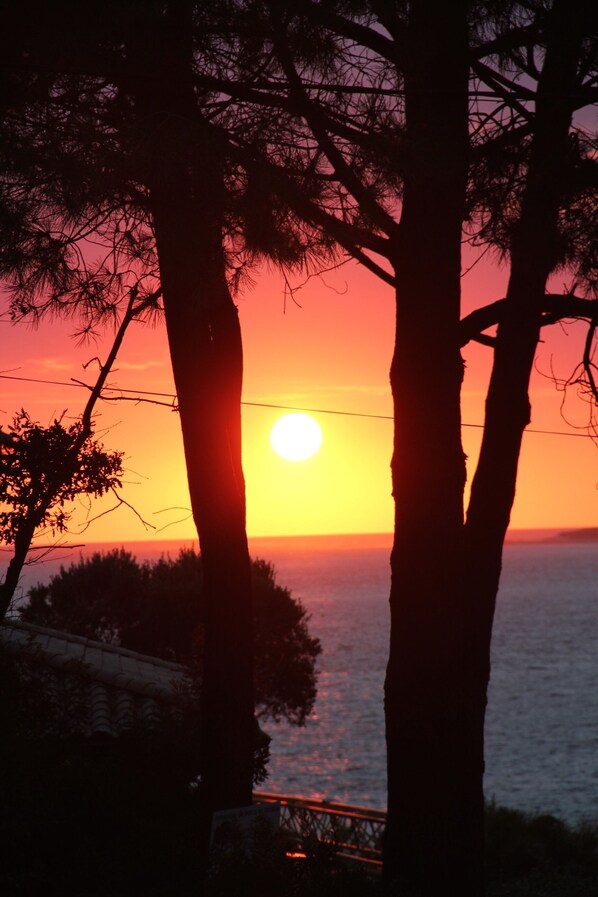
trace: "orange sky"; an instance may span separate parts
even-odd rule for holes
[[[301,307],[285,299],[277,277],[264,275],[238,300],[245,346],[245,401],[381,415],[392,414],[388,378],[393,336],[393,291],[353,264],[310,281],[295,296]],[[391,420],[317,413],[324,436],[322,450],[310,460],[290,463],[273,454],[268,431],[281,412],[274,409],[244,405],[244,456],[248,501],[248,529],[251,536],[322,533],[387,532],[392,529],[389,464],[392,438]],[[157,531],[145,530],[136,517],[124,507],[94,523],[84,536],[88,541],[193,538],[177,414],[165,407],[126,402],[103,405],[96,417],[107,447],[125,451],[127,474],[124,496]],[[516,528],[596,526],[598,521],[596,448],[589,439],[529,433],[525,435],[517,497],[511,524]],[[94,355],[106,355],[102,344],[79,347],[68,336],[74,325],[47,321],[37,330],[0,323],[2,344],[0,371],[18,376],[67,381],[72,377],[86,378],[81,365]],[[164,330],[137,326],[128,336],[111,383],[122,387],[171,393],[173,388]],[[22,405],[44,425],[66,409],[77,415],[86,397],[79,389],[2,380],[0,384],[0,423],[5,424]],[[466,350],[467,372],[463,397],[463,420],[470,425],[482,423],[485,386],[492,350],[474,345]],[[561,395],[548,378],[536,373],[533,382],[533,428],[578,433],[561,417]],[[538,354],[538,370],[566,377],[575,363],[580,341],[553,326]],[[504,292],[505,271],[480,263],[463,280],[465,310],[500,297]],[[575,400],[567,402],[566,412],[571,423],[583,425],[588,407]],[[475,458],[481,431],[464,427],[464,444],[471,463]],[[94,514],[106,506],[97,504]]]

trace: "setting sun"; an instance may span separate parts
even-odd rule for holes
[[[322,432],[317,422],[311,416],[301,413],[293,413],[285,415],[278,419],[272,428],[270,435],[270,442],[275,452],[283,458],[290,461],[301,461],[310,458],[320,449],[322,442]]]

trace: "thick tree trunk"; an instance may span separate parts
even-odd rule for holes
[[[446,8],[447,21],[435,20],[436,40],[446,42],[443,72],[436,68],[440,52],[431,33],[433,14],[416,30],[426,4],[413,4],[410,39],[431,84],[442,83],[441,108],[435,110],[428,95],[423,118],[418,113],[425,86],[417,65],[407,71],[407,127],[411,145],[417,152],[408,171],[397,263],[397,343],[391,376],[395,401],[395,444],[393,482],[396,505],[396,533],[392,561],[391,614],[391,650],[386,683],[386,700],[389,782],[389,815],[385,849],[385,873],[411,894],[426,897],[457,893],[461,896],[483,894],[483,729],[490,664],[490,640],[503,543],[514,495],[521,438],[529,419],[528,383],[539,333],[539,309],[547,278],[553,266],[562,178],[570,120],[567,96],[573,86],[579,45],[579,17],[568,2],[554,4],[545,65],[539,91],[527,184],[513,249],[507,313],[499,329],[494,365],[488,396],[484,437],[465,528],[460,522],[463,476],[458,429],[459,364],[453,337],[458,296],[457,260],[460,223],[454,214],[463,208],[458,194],[463,185],[461,164],[465,156],[462,122],[462,34],[458,36],[458,12]]]
[[[240,409],[242,373],[242,346],[237,312],[224,279],[222,248],[210,253],[207,221],[181,227],[179,202],[170,209],[156,198],[154,211],[168,335],[180,413],[191,502],[201,550],[203,577],[203,635],[201,703],[202,752],[202,791],[207,811],[251,804],[254,725],[250,564],[245,525],[245,491],[241,460],[241,432]],[[222,239],[221,230],[212,222],[212,243]],[[209,217],[209,205],[203,207]]]
[[[460,315],[460,248],[467,162],[467,98],[468,64],[464,4],[412,3],[408,37],[409,55],[406,73],[407,161],[404,198],[396,251],[397,319],[395,352],[391,372],[395,419],[392,473],[395,504],[395,537],[391,562],[391,642],[385,689],[386,729],[388,756],[388,818],[384,849],[384,869],[387,879],[416,895],[475,894],[480,873],[481,771],[472,772],[464,752],[467,743],[462,706],[463,631],[460,582],[465,466],[460,433],[460,392],[463,370],[457,334]]]
[[[540,315],[547,279],[555,265],[559,209],[563,194],[572,110],[570,98],[574,90],[583,26],[580,5],[566,0],[556,0],[551,15],[545,63],[538,87],[534,133],[520,218],[514,236],[511,257],[511,272],[506,300],[506,311],[498,329],[492,373],[486,403],[486,417],[481,451],[473,483],[467,521],[468,543],[476,543],[472,551],[474,557],[486,556],[481,566],[493,568],[492,587],[497,586],[500,569],[500,553],[515,494],[517,469],[523,431],[530,421],[529,380],[539,337]]]
[[[202,558],[203,588],[201,711],[202,752],[201,767],[205,838],[213,810],[251,804],[255,729],[253,685],[253,635],[250,564],[246,532],[245,489],[241,458],[241,396],[243,360],[238,314],[227,284],[224,239],[224,213],[225,193],[222,147],[210,125],[200,118],[192,81],[189,6],[172,5],[160,23],[160,33],[154,36],[153,75],[136,89],[139,119],[149,161],[150,208],[155,228],[169,345],[179,407],[192,509]],[[149,45],[141,42],[141,53]]]
[[[479,756],[483,758],[483,724],[490,671],[490,649],[493,619],[501,572],[503,544],[515,495],[518,464],[523,432],[530,420],[529,382],[540,332],[540,310],[547,279],[554,267],[560,203],[562,199],[571,119],[571,96],[574,87],[583,29],[581,6],[568,0],[557,0],[553,6],[547,36],[546,56],[538,88],[534,134],[530,154],[526,187],[511,254],[511,272],[507,294],[507,311],[498,329],[492,373],[487,398],[483,441],[472,486],[465,530],[464,567],[468,575],[464,581],[465,606],[469,632],[467,660],[471,715],[477,722]]]

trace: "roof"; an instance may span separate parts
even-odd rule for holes
[[[52,679],[51,692],[57,702],[66,696],[66,688],[75,678],[82,687],[87,719],[83,721],[86,735],[100,734],[115,735],[139,723],[156,725],[165,715],[171,715],[189,701],[181,687],[186,678],[184,666],[79,636],[14,620],[5,620],[0,626],[0,641],[10,653],[25,661],[32,670],[36,669]]]

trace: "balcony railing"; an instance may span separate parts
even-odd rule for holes
[[[316,839],[335,848],[340,856],[359,861],[375,867],[381,866],[382,838],[386,821],[386,814],[382,811],[323,800],[313,800],[273,793],[255,792],[254,803],[278,803],[281,808],[281,827],[303,839]]]

